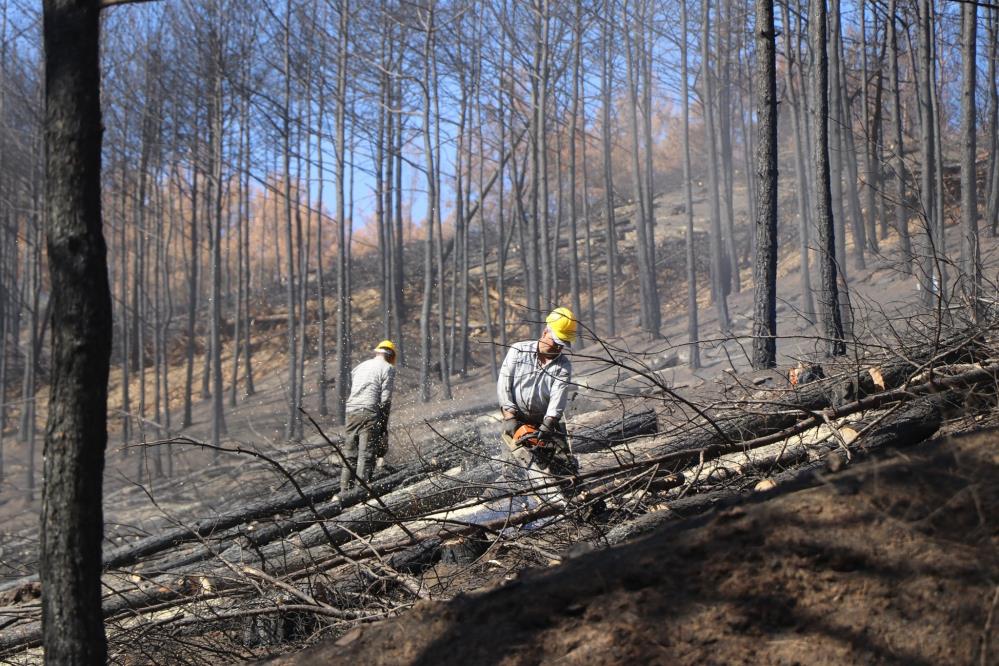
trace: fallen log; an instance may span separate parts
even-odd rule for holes
[[[757,397],[736,402],[734,407],[748,412],[732,418],[716,419],[710,423],[700,422],[690,426],[700,431],[671,438],[646,450],[642,458],[664,462],[668,458],[676,471],[696,460],[702,450],[721,448],[736,451],[740,442],[778,435],[776,442],[784,438],[782,432],[801,423],[802,417],[824,411],[843,416],[861,402],[861,409],[869,409],[901,398],[898,389],[904,387],[914,371],[920,370],[919,359],[928,360],[933,357],[929,350],[913,359],[895,358],[851,374],[849,378],[835,377],[780,392],[767,391]],[[934,376],[933,380],[916,385],[915,390],[925,393],[948,387],[948,379],[973,383],[994,379],[995,370],[981,370],[949,376]],[[946,358],[961,357],[958,350]],[[863,402],[870,397],[874,402]]]
[[[655,434],[658,429],[658,421],[654,410],[646,409],[623,417],[612,422],[599,425],[587,426],[577,426],[571,433],[571,440],[573,453],[588,453],[609,447],[636,437]]]
[[[853,455],[865,455],[891,445],[908,446],[927,440],[937,432],[943,421],[943,410],[947,403],[955,399],[955,394],[941,394],[923,397],[873,426],[862,438],[850,444],[849,449]],[[714,509],[744,501],[747,496],[745,491],[738,489],[723,489],[694,495],[668,503],[667,508],[645,514],[614,527],[604,535],[600,542],[611,545],[635,538],[655,530],[667,523],[693,517]],[[816,472],[827,468],[827,459],[819,459],[794,469],[773,476],[774,490],[758,497],[768,497],[774,493],[800,489],[817,483]]]
[[[144,561],[144,570],[162,572],[179,571],[197,563],[215,557],[217,553],[225,551],[232,547],[258,548],[322,520],[334,518],[347,509],[369,499],[368,493],[362,487],[349,490],[343,497],[316,504],[314,510],[301,510],[286,519],[281,519],[276,515],[272,516],[273,523],[257,529],[239,526],[220,535],[213,535],[212,545],[200,545],[188,552],[159,561]],[[419,481],[430,475],[434,469],[411,476],[409,470],[405,469],[369,483],[375,493],[386,493],[406,483]]]
[[[325,502],[339,491],[339,479],[333,479],[303,488],[302,492],[288,491],[277,498],[270,498],[254,502],[240,510],[197,521],[191,525],[171,529],[159,534],[143,538],[133,543],[118,547],[106,554],[104,564],[105,570],[125,567],[158,552],[244,524],[301,509],[312,504]],[[442,469],[457,462],[465,453],[450,446],[434,446],[423,458],[373,482],[377,492],[384,493],[394,489],[410,480],[421,476],[421,472]],[[338,500],[342,509],[352,506],[368,498],[368,492],[357,487]],[[294,527],[276,527],[271,530],[262,531],[264,535],[250,539],[255,546],[294,531]],[[478,448],[482,443],[476,431],[459,440],[464,448]],[[335,506],[327,505],[327,514],[323,517],[331,517],[338,513]]]
[[[351,508],[329,524],[314,524],[296,534],[294,547],[304,549],[319,546],[337,548],[359,537],[367,536],[403,521],[425,516],[453,506],[463,501],[477,497],[499,477],[502,467],[501,462],[487,462],[452,476],[436,476],[385,495],[378,503],[372,502]],[[280,542],[252,550],[234,547],[220,554],[220,558],[232,562],[242,562],[248,558],[266,568],[272,562],[281,562],[283,567],[289,561],[288,544]]]

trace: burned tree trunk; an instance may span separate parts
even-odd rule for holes
[[[111,301],[101,211],[100,184],[102,128],[100,102],[99,35],[99,2],[95,0],[44,0],[44,34],[46,90],[45,124],[47,243],[52,294],[52,375],[48,422],[46,427],[40,573],[46,592],[43,599],[43,628],[46,662],[56,664],[102,664],[108,657],[101,611],[101,545],[103,533],[102,480],[107,433],[107,391],[112,335]]]
[[[694,245],[693,206],[691,175],[689,112],[688,55],[688,19],[686,3],[681,3],[681,35],[680,39],[681,57],[681,91],[682,109],[684,202],[686,223],[685,238],[688,316],[688,364],[691,369],[699,369],[701,365],[699,346],[699,331],[695,255]]]
[[[819,307],[826,339],[825,346],[829,356],[844,355],[846,351],[843,324],[839,307],[838,280],[838,267],[830,185],[828,116],[829,106],[826,12],[825,0],[813,0],[809,26],[814,61],[813,82],[813,102],[816,139],[814,156],[816,180],[817,223],[819,230],[819,247],[821,270],[821,286],[819,294]]]
[[[962,26],[962,61],[963,75],[961,117],[961,127],[963,150],[961,165],[961,206],[962,216],[961,267],[963,288],[976,314],[979,310],[980,270],[976,160],[976,109],[975,104],[977,65],[976,60],[977,8],[974,3],[961,4]]]
[[[731,327],[727,303],[727,297],[729,290],[729,278],[726,271],[731,270],[729,258],[724,257],[722,243],[722,232],[719,193],[719,178],[715,140],[716,126],[715,120],[713,75],[710,65],[710,0],[704,0],[702,16],[702,57],[701,65],[703,84],[701,97],[704,117],[705,143],[705,150],[707,154],[708,186],[708,196],[710,204],[710,244],[712,297],[716,306],[719,330],[722,336],[729,336]]]
[[[773,0],[756,0],[756,34],[759,69],[757,73],[758,119],[757,165],[758,199],[756,227],[756,257],[754,273],[755,298],[753,340],[753,366],[758,369],[776,366],[776,332],[777,204],[778,157],[777,152],[777,131],[776,58]]]
[[[895,199],[895,224],[899,237],[899,244],[902,254],[901,268],[904,274],[912,274],[912,251],[908,228],[908,215],[905,203],[905,189],[906,171],[903,159],[904,149],[900,88],[900,80],[898,60],[898,45],[895,13],[897,0],[889,0],[887,19],[889,66],[889,76],[892,99],[891,109],[894,145],[892,151],[892,170],[894,171],[895,185],[894,195]]]

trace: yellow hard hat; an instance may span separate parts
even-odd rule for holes
[[[558,307],[549,314],[546,319],[546,324],[555,342],[569,348],[575,342],[577,334],[577,321],[572,312],[567,307]]]
[[[377,352],[382,351],[387,351],[394,355],[396,354],[396,350],[395,346],[392,341],[387,339],[382,341],[377,345],[373,351]]]

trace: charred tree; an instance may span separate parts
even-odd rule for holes
[[[101,610],[101,547],[103,536],[102,481],[107,433],[107,392],[112,336],[112,315],[105,242],[102,229],[100,172],[102,134],[99,61],[100,3],[96,0],[44,0],[45,99],[46,231],[52,296],[52,378],[45,447],[40,573],[46,592],[43,599],[43,640],[48,664],[102,664],[108,657]]]
[[[961,6],[962,30],[962,75],[961,126],[962,142],[961,177],[961,252],[963,289],[977,317],[979,309],[980,266],[976,162],[976,90],[977,4],[964,2]],[[997,83],[993,80],[993,89]]]
[[[695,259],[693,215],[693,202],[691,174],[689,112],[688,31],[688,17],[686,3],[680,3],[681,17],[680,45],[681,53],[681,89],[683,148],[683,182],[686,225],[685,240],[688,316],[688,366],[697,370],[700,366],[698,313],[697,292],[697,277]]]
[[[776,55],[773,0],[756,0],[757,87],[757,101],[758,135],[756,161],[757,181],[756,258],[754,268],[754,290],[753,366],[758,369],[776,366],[776,333],[777,203],[778,169],[777,136],[778,117],[776,83]]]
[[[601,41],[602,45],[601,96],[602,114],[601,119],[602,131],[603,164],[605,211],[607,303],[607,334],[611,337],[615,336],[617,312],[615,296],[616,290],[617,257],[612,154],[611,106],[613,81],[613,25],[611,20],[602,22]],[[613,16],[613,0],[605,0],[607,17]]]
[[[710,213],[710,240],[712,296],[716,307],[719,330],[722,335],[728,335],[731,329],[727,301],[730,281],[727,272],[731,267],[723,252],[721,215],[719,196],[719,176],[715,138],[716,129],[714,99],[714,79],[710,64],[710,0],[704,0],[702,11],[702,40],[701,49],[702,99],[705,133],[705,150],[707,154],[708,186],[708,194]]]
[[[821,270],[821,286],[819,294],[819,307],[822,320],[826,351],[829,356],[844,355],[846,351],[843,326],[839,305],[838,284],[838,273],[831,191],[830,187],[828,118],[829,114],[829,74],[827,50],[827,14],[825,0],[813,0],[810,13],[809,30],[813,61],[813,101],[814,127],[816,136],[814,162],[816,182],[816,217],[819,234],[819,254]]]
[[[887,18],[887,30],[889,66],[889,76],[891,91],[891,109],[893,136],[891,167],[894,175],[894,212],[895,226],[899,236],[899,245],[902,253],[901,266],[903,273],[912,274],[912,250],[908,227],[908,213],[906,203],[906,170],[904,160],[904,141],[898,56],[899,46],[897,37],[896,0],[889,0]]]

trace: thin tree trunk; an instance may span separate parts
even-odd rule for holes
[[[642,47],[639,56],[641,78],[643,93],[642,97],[643,139],[645,145],[644,160],[644,175],[645,185],[643,189],[646,200],[644,208],[646,215],[648,251],[649,280],[652,301],[650,305],[651,326],[654,332],[654,337],[661,338],[661,328],[662,322],[661,307],[657,277],[656,222],[654,198],[654,190],[655,184],[653,158],[654,143],[652,131],[653,105],[652,107],[653,83],[652,73],[654,46],[653,36],[654,32],[651,27],[654,17],[650,15],[652,3],[647,0],[642,0],[642,13],[639,18],[638,39]]]
[[[287,439],[294,439],[299,431],[298,424],[300,423],[299,406],[296,402],[298,396],[297,383],[298,372],[297,325],[295,307],[296,300],[294,255],[291,168],[291,29],[292,7],[291,0],[287,1],[285,9],[283,76],[284,80],[283,103],[281,123],[283,162],[284,196],[284,233],[287,252],[286,259],[286,283],[287,317],[288,383],[286,388],[288,399],[288,410],[285,434]],[[338,98],[338,108],[342,106],[342,98]],[[342,159],[342,151],[338,157]]]
[[[637,111],[637,87],[635,46],[630,34],[631,30],[626,29],[624,33],[627,64],[628,105],[633,193],[633,222],[636,229],[636,247],[640,308],[640,326],[654,338],[660,333],[654,326],[651,310],[654,297],[652,287],[655,281],[649,280],[653,269],[647,264],[649,259],[645,199],[642,189],[643,176],[641,168],[639,134]],[[623,9],[626,18],[629,10],[627,0]]]
[[[809,215],[808,186],[805,143],[801,118],[805,106],[804,91],[795,92],[795,78],[792,71],[795,66],[803,68],[803,62],[794,58],[795,51],[792,47],[788,4],[789,0],[785,0],[782,7],[784,45],[787,62],[784,69],[786,86],[790,102],[795,144],[796,197],[799,221],[799,244],[801,288],[801,312],[809,322],[814,322],[815,310],[812,289],[809,253],[811,221]]]
[[[864,255],[868,247],[868,238],[864,214],[860,201],[858,186],[859,180],[857,152],[854,138],[851,96],[845,92],[849,89],[842,54],[839,59],[839,83],[836,94],[839,100],[842,123],[840,135],[843,147],[843,159],[847,174],[846,185],[854,244],[856,262],[859,269],[867,268]]]
[[[223,270],[221,248],[222,241],[223,205],[222,167],[223,155],[223,104],[221,44],[214,44],[218,51],[214,56],[214,78],[212,128],[212,172],[213,214],[211,220],[212,235],[210,244],[211,250],[211,357],[212,383],[211,398],[212,402],[211,433],[211,442],[218,447],[222,435],[227,431],[224,416],[224,408],[221,360],[222,349],[221,328],[221,283]],[[218,451],[214,451],[213,458],[218,459]]]
[[[859,11],[861,46],[861,117],[865,141],[863,154],[865,162],[864,171],[866,181],[864,185],[865,205],[864,215],[867,223],[866,238],[871,251],[876,254],[879,252],[877,235],[877,217],[875,213],[875,195],[878,188],[878,180],[877,172],[879,165],[876,160],[877,137],[876,116],[872,112],[868,92],[868,55],[866,11],[866,0],[860,0]]]
[[[402,176],[403,170],[403,154],[404,116],[400,113],[397,118],[395,137],[395,148],[394,155],[396,162],[395,173],[395,234],[397,241],[393,249],[394,253],[394,263],[395,295],[394,300],[395,310],[395,343],[397,347],[397,364],[404,365],[406,357],[406,348],[402,330],[402,322],[407,319],[408,311],[403,287],[405,283],[405,270],[403,250],[406,239],[404,235],[402,202],[403,198]],[[401,76],[393,103],[399,104],[402,97]],[[399,61],[400,69],[403,57],[400,52]]]
[[[949,263],[945,231],[944,198],[945,194],[943,149],[942,142],[943,126],[942,113],[939,101],[936,69],[937,57],[937,46],[935,12],[931,1],[930,18],[931,23],[930,32],[931,36],[930,49],[930,96],[934,129],[933,133],[935,166],[934,171],[935,181],[935,223],[931,230],[934,235],[933,247],[939,282],[938,292],[946,299],[949,295],[947,263]]]
[[[705,145],[708,161],[708,197],[710,204],[710,231],[712,296],[716,307],[720,333],[726,337],[730,332],[730,324],[727,303],[729,277],[725,272],[726,266],[730,268],[723,255],[721,215],[720,211],[717,157],[715,142],[714,93],[713,75],[710,68],[710,0],[704,0],[702,10],[702,30],[701,61],[703,85],[702,101],[704,109],[706,139]]]
[[[844,200],[849,199],[848,205],[852,205],[852,200],[849,196],[849,191],[855,184],[848,181],[845,188],[843,174],[849,159],[845,134],[853,131],[845,112],[845,106],[842,101],[842,87],[843,82],[841,57],[842,53],[840,0],[831,0],[829,20],[829,42],[827,48],[830,86],[828,87],[830,114],[828,121],[830,141],[831,175],[832,196],[835,214],[837,259],[839,266],[839,276],[844,286],[847,281],[846,262],[846,219]],[[863,225],[856,225],[856,217],[853,215],[854,258],[858,269],[864,269],[864,255]]]
[[[718,2],[716,27],[717,31],[716,55],[717,69],[716,74],[720,76],[720,81],[711,103],[716,105],[714,115],[714,124],[718,139],[718,156],[721,162],[717,171],[717,186],[720,191],[720,219],[723,247],[722,260],[725,265],[724,274],[727,280],[727,289],[735,293],[741,293],[741,280],[738,250],[736,246],[734,224],[734,172],[731,121],[732,116],[730,62],[732,23],[731,16],[732,8],[728,6],[728,13],[723,13],[726,3]]]
[[[572,66],[572,84],[570,122],[568,147],[569,195],[569,287],[572,310],[577,317],[582,314],[580,294],[578,239],[577,159],[577,145],[579,137],[579,119],[582,39],[582,4],[577,2],[575,6],[573,21]]]
[[[483,129],[487,123],[483,110],[483,56],[480,44],[484,35],[484,24],[481,14],[477,17],[476,28],[476,46],[474,50],[475,72],[474,81],[475,97],[475,109],[477,120],[478,151],[479,155],[477,181],[478,196],[477,209],[480,225],[480,236],[479,241],[480,253],[479,260],[482,271],[481,300],[485,322],[487,340],[495,340],[495,334],[490,299],[488,266],[487,261],[487,236],[485,202],[488,192],[484,177],[484,166],[486,151]],[[490,346],[488,352],[489,356],[491,375],[494,380],[498,377],[499,368],[495,344]],[[501,181],[504,167],[505,156],[501,145],[500,162],[496,168]]]
[[[754,66],[747,56],[746,73],[743,72],[743,63],[737,62],[737,70],[739,74],[737,85],[740,90],[738,116],[741,123],[743,142],[743,164],[746,181],[746,188],[747,192],[746,203],[749,217],[754,220],[758,218],[757,203],[758,195],[756,178],[752,163],[758,149],[752,133],[752,110],[754,103],[752,87],[750,83],[753,79],[752,70]],[[755,234],[749,234],[752,242],[744,245],[743,256],[739,259],[740,263],[749,263],[751,254],[755,252]],[[748,94],[748,102],[744,104],[744,99]]]
[[[298,295],[299,338],[298,361],[295,402],[301,408],[304,404],[305,368],[307,353],[309,315],[308,306],[309,265],[311,258],[311,221],[312,209],[311,200],[312,162],[309,156],[307,129],[312,127],[312,79],[311,72],[307,71],[304,78],[304,98],[302,102],[305,109],[304,127],[299,129],[297,145],[305,144],[307,148],[297,150],[296,161],[295,215],[296,247],[299,274]],[[301,439],[303,426],[302,419],[296,420],[297,428],[296,437]],[[302,165],[303,151],[305,153],[306,167]],[[305,210],[305,221],[303,230],[303,206]]]
[[[467,194],[472,184],[466,179],[465,168],[469,161],[466,156],[470,156],[471,151],[467,144],[466,128],[470,102],[464,65],[458,71],[460,95],[459,105],[459,118],[457,130],[457,145],[455,151],[455,226],[452,255],[452,275],[450,299],[450,327],[448,333],[448,367],[461,374],[462,360],[455,357],[461,355],[458,350],[462,343],[459,339],[467,341],[467,322],[457,337],[455,333],[462,301],[467,302],[467,272],[464,265],[468,249],[465,243],[465,237],[467,202]],[[465,59],[459,42],[457,58],[464,64]],[[461,294],[460,284],[464,286],[464,294]]]
[[[842,28],[840,0],[831,0],[831,32],[829,36],[829,70],[830,83],[828,87],[830,114],[828,123],[831,142],[830,154],[833,166],[832,183],[836,248],[839,307],[845,335],[852,331],[852,307],[850,301],[847,267],[845,198],[851,211],[852,233],[854,240],[854,259],[859,270],[865,268],[864,252],[866,248],[865,229],[860,214],[859,198],[856,189],[856,154],[853,147],[852,132],[852,122],[845,92],[846,80],[843,63]],[[844,169],[847,175],[844,183]]]
[[[846,350],[843,327],[839,305],[836,251],[829,162],[829,133],[827,119],[829,115],[829,74],[827,50],[827,16],[825,0],[813,0],[810,12],[809,30],[813,61],[813,108],[816,139],[814,156],[816,180],[816,217],[819,233],[819,253],[821,269],[821,287],[818,300],[824,330],[826,351],[829,356],[844,355]]]
[[[999,224],[999,86],[992,84],[989,88],[990,163],[988,195],[986,209],[986,223],[992,236],[996,235]],[[988,33],[989,37],[988,74],[987,81],[995,81],[999,80],[997,73],[999,66],[999,6],[993,6],[989,11]]]
[[[961,187],[962,237],[961,249],[963,286],[977,319],[979,311],[980,270],[976,160],[976,110],[975,105],[977,64],[976,59],[977,37],[977,5],[965,2],[961,7],[962,29],[962,85],[961,130],[962,136]]]
[[[248,121],[242,124],[245,135],[245,148],[243,170],[244,183],[242,190],[246,215],[246,232],[243,238],[244,246],[243,251],[244,293],[243,325],[244,333],[245,395],[250,396],[255,395],[252,355],[252,333],[250,312],[251,277],[250,226],[252,214],[250,196],[250,177],[252,146],[252,137],[248,120],[250,100],[248,96],[243,99],[243,117]],[[261,227],[265,227],[266,215],[266,201],[261,201],[260,220]],[[263,267],[261,262],[258,266],[262,272]]]
[[[906,200],[906,170],[904,162],[904,141],[898,56],[899,47],[896,29],[896,0],[889,0],[887,19],[889,64],[892,100],[892,122],[894,144],[891,148],[892,159],[891,161],[895,184],[894,199],[895,226],[899,236],[899,246],[901,250],[901,269],[904,274],[911,275],[913,258],[911,243],[908,228],[908,214]]]
[[[604,187],[605,196],[606,264],[607,294],[607,335],[613,338],[616,334],[616,274],[618,269],[617,258],[612,155],[612,141],[611,112],[613,77],[613,0],[605,0],[606,19],[602,24],[602,66],[601,89]]]
[[[549,82],[550,56],[549,51],[550,11],[549,0],[535,0],[536,10],[539,14],[539,34],[540,56],[538,67],[538,96],[533,107],[537,117],[535,125],[538,143],[536,169],[531,178],[540,184],[540,190],[535,189],[539,212],[538,223],[539,236],[541,244],[538,252],[541,264],[541,283],[539,291],[539,305],[542,310],[555,305],[554,281],[555,269],[551,264],[549,250],[549,199],[547,125],[547,100],[549,93]],[[536,309],[535,317],[543,314]],[[551,240],[557,245],[557,237]]]
[[[919,104],[922,136],[921,141],[921,193],[922,215],[926,237],[926,247],[921,258],[921,284],[926,303],[932,298],[935,290],[934,283],[938,284],[933,258],[934,230],[936,225],[935,214],[936,209],[934,193],[935,181],[934,119],[931,90],[933,86],[932,76],[931,41],[933,36],[930,17],[931,7],[930,0],[919,0],[918,36],[918,57],[917,76],[919,83]]]
[[[504,207],[505,201],[505,186],[506,178],[502,175],[503,169],[501,164],[497,205],[497,280],[498,305],[497,310],[501,353],[505,355],[508,343],[507,338],[506,289],[505,271],[508,253],[505,241],[505,230],[506,220]],[[499,127],[498,151],[501,157],[506,150],[506,113],[504,92],[506,71],[506,35],[504,31],[500,48],[497,87],[496,104]],[[515,175],[515,166],[511,168]],[[515,164],[515,158],[510,163]]]
[[[320,130],[316,135],[318,183],[317,202],[318,210],[316,228],[317,294],[318,325],[317,340],[317,355],[318,371],[317,388],[319,411],[320,416],[325,417],[329,415],[328,394],[328,363],[326,326],[327,314],[325,302],[326,291],[325,280],[325,260],[323,236],[324,220],[324,187],[325,181],[323,135],[321,130],[325,122],[325,80],[321,78],[318,98],[317,125]]]
[[[383,72],[379,77],[379,102],[377,110],[377,128],[374,134],[374,164],[375,224],[377,232],[378,264],[378,290],[381,315],[381,336],[389,339],[392,313],[389,258],[391,253],[388,231],[391,225],[386,219],[390,214],[390,208],[385,205],[386,191],[390,186],[386,181],[391,181],[391,176],[386,176],[386,143],[391,140],[388,113],[387,87],[388,79],[387,72],[388,66],[386,53],[387,39],[383,38],[380,44],[380,61]],[[387,160],[391,165],[391,157]]]
[[[120,352],[119,364],[121,372],[121,443],[124,448],[129,443],[131,432],[130,360],[128,290],[128,274],[127,229],[129,225],[125,224],[126,196],[128,189],[125,185],[127,177],[126,168],[127,160],[121,159],[120,183],[121,197],[112,198],[112,219],[117,221],[120,226],[118,254],[120,255],[119,270],[120,334],[119,346]],[[187,419],[190,420],[190,391],[188,391],[185,402]],[[193,349],[189,349],[191,360],[193,364]],[[113,204],[116,198],[119,202],[117,207]],[[192,197],[197,195],[192,187]]]
[[[680,3],[681,28],[680,33],[681,65],[681,87],[683,150],[683,183],[685,207],[686,227],[685,241],[686,259],[688,315],[688,364],[691,369],[700,368],[697,286],[694,240],[693,203],[691,175],[689,116],[688,27],[687,3]]]
[[[431,101],[428,85],[423,85],[423,135],[427,189],[427,200],[428,206],[425,224],[426,239],[424,257],[424,282],[420,324],[421,363],[420,370],[420,398],[422,402],[429,402],[431,395],[431,324],[430,320],[433,295],[434,271],[434,222],[437,202],[433,146],[430,121]],[[434,43],[433,39],[435,2],[431,0],[424,26],[426,32],[423,55],[424,81],[428,83],[431,79],[431,54]]]
[[[441,182],[441,162],[440,155],[442,155],[440,125],[441,121],[438,70],[436,50],[431,50],[430,55],[431,77],[428,81],[431,89],[433,108],[434,142],[436,156],[434,178],[436,182],[434,190],[436,201],[433,207],[437,236],[435,247],[436,262],[438,278],[437,283],[437,297],[439,305],[438,329],[439,333],[440,377],[443,393],[442,398],[446,400],[452,399],[450,380],[450,368],[446,351],[446,308],[444,279],[445,267],[443,252],[443,227],[440,198]]]
[[[241,169],[245,161],[246,146],[245,127],[248,121],[245,104],[240,104],[240,129],[236,159],[237,167],[236,222],[237,240],[236,245],[237,251],[236,300],[233,320],[234,324],[231,382],[229,393],[229,407],[236,407],[239,376],[240,359],[244,346],[241,339],[245,336],[243,313],[246,301],[243,266],[244,235],[248,232],[249,208],[244,206],[244,174]]]
[[[756,257],[754,275],[755,296],[754,301],[753,364],[756,369],[774,367],[776,363],[776,337],[777,331],[776,310],[777,228],[777,196],[778,174],[777,133],[778,121],[776,79],[776,54],[773,0],[756,0],[757,92],[758,107],[757,178],[759,193],[756,224]]]
[[[345,201],[345,158],[346,142],[345,138],[347,69],[348,55],[348,17],[350,9],[349,0],[344,0],[339,7],[339,21],[338,36],[335,129],[335,148],[336,164],[335,171],[336,209],[338,230],[337,267],[337,300],[338,308],[336,324],[336,367],[335,371],[336,393],[334,416],[337,423],[345,423],[346,401],[349,394],[349,341],[350,323],[347,246],[347,225]]]
[[[40,326],[41,254],[42,226],[45,222],[41,209],[42,202],[33,196],[33,211],[31,215],[30,239],[26,245],[26,262],[29,268],[28,278],[25,283],[26,297],[23,302],[27,302],[29,311],[28,337],[22,379],[22,416],[20,426],[20,440],[24,442],[27,455],[25,484],[27,500],[32,503],[35,498],[36,453],[37,389],[36,383],[38,359],[37,351]]]
[[[588,142],[586,103],[586,80],[581,76],[580,85],[580,112],[582,120],[581,140],[580,144],[582,177],[582,212],[584,223],[584,238],[585,242],[584,257],[586,270],[587,318],[590,326],[594,326],[596,321],[594,269],[592,253],[593,243],[592,239],[591,214],[589,192],[589,173],[586,146]],[[581,339],[580,345],[585,344],[585,340]]]
[[[184,399],[184,409],[181,427],[186,428],[192,424],[192,406],[194,373],[195,335],[195,328],[199,290],[198,285],[199,253],[198,224],[199,220],[198,209],[198,169],[195,165],[192,170],[191,204],[190,245],[190,264],[188,278],[188,299],[185,384]]]

